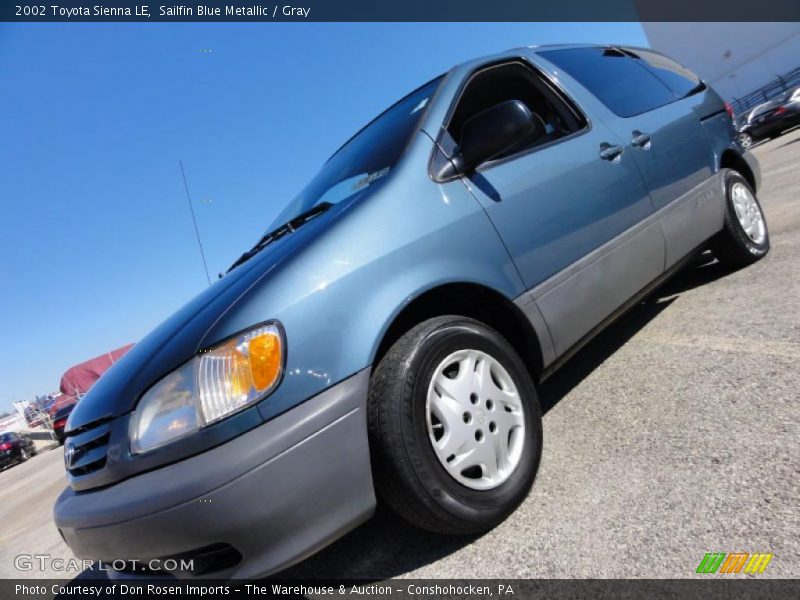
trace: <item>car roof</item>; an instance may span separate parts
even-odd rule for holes
[[[661,54],[657,49],[627,44],[618,44],[610,42],[604,43],[557,43],[534,45],[512,49],[510,50],[521,49],[526,49],[536,52],[560,49],[593,48],[620,48],[630,50],[641,50]]]

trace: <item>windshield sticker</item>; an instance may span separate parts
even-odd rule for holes
[[[363,178],[355,183],[352,189],[357,190],[372,184],[375,181],[387,175],[391,168],[387,166],[380,170],[372,173]]]

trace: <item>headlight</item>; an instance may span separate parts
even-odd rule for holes
[[[143,396],[134,413],[131,423],[131,451],[136,454],[148,451],[190,434],[205,426],[229,416],[263,398],[277,385],[283,370],[284,353],[282,332],[277,324],[266,324],[242,333],[221,344],[203,352],[159,381]]]

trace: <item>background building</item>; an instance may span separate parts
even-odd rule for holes
[[[798,69],[800,65],[800,23],[646,23],[642,24],[650,46],[674,58],[695,72],[718,91],[724,98],[742,110],[761,102],[785,89],[800,85]]]

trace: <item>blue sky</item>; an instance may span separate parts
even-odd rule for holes
[[[57,389],[62,372],[71,365],[140,338],[207,285],[177,163],[184,162],[212,278],[248,247],[334,150],[356,130],[402,95],[460,61],[516,46],[563,41],[614,42],[647,45],[638,23],[392,24],[76,24],[0,25],[0,114],[4,114],[0,147],[0,319],[3,333],[0,348],[0,410],[10,409],[10,402]]]

